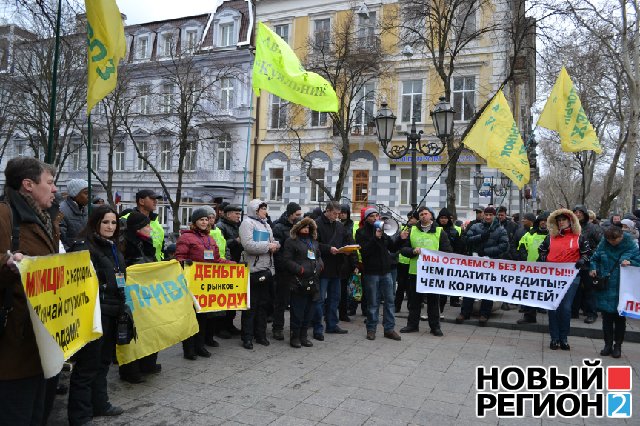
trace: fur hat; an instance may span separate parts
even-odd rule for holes
[[[88,183],[86,180],[82,179],[71,179],[67,184],[67,192],[70,197],[75,197],[84,189],[88,188]]]
[[[293,226],[290,231],[290,237],[293,239],[297,239],[299,230],[307,226],[309,227],[310,234],[314,240],[317,239],[317,225],[315,221],[309,217],[306,217],[301,220],[295,224]]]
[[[581,232],[581,227],[576,215],[571,210],[565,209],[558,209],[550,214],[547,221],[547,225],[549,230],[549,234],[553,237],[559,235],[559,229],[557,224],[557,220],[559,216],[565,216],[569,219],[572,232],[578,236]]]

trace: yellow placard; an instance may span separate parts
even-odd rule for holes
[[[246,310],[249,306],[249,268],[242,264],[221,264],[194,262],[193,264],[186,266],[184,271],[191,291],[199,305],[202,312],[210,312],[230,310]]]
[[[180,342],[197,333],[198,327],[193,304],[193,297],[189,291],[185,277],[179,264],[176,260],[166,262],[157,262],[131,266],[127,268],[127,277],[125,290],[126,302],[131,309],[138,338],[125,345],[116,345],[116,353],[119,364],[126,364],[154,353]]]
[[[96,305],[98,294],[98,281],[90,261],[89,251],[78,252],[36,257],[25,257],[18,265],[20,271],[22,283],[30,305],[32,321],[35,317],[34,330],[44,328],[57,344],[65,361],[86,344],[102,335],[100,316],[96,314]],[[56,348],[49,345],[50,340],[37,339],[41,358],[57,357]]]

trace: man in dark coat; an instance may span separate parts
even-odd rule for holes
[[[581,308],[586,316],[584,322],[588,324],[594,323],[597,319],[596,304],[596,294],[593,289],[592,278],[589,274],[590,266],[588,262],[580,269],[580,284],[577,290],[572,306],[572,318],[579,318],[579,312]],[[595,251],[602,237],[603,232],[601,227],[594,224],[589,221],[588,209],[583,205],[576,205],[573,210],[581,226],[581,235],[588,243],[590,248]]]
[[[62,219],[60,223],[61,240],[66,251],[70,251],[75,243],[76,238],[85,227],[88,219],[88,210],[87,206],[89,201],[88,194],[88,181],[81,179],[72,179],[67,184],[67,198],[60,204],[60,211],[62,214]]]
[[[226,242],[230,255],[230,259],[236,262],[240,262],[243,247],[240,241],[239,230],[242,208],[237,205],[228,204],[224,208],[222,216],[216,225],[221,231]],[[226,311],[222,326],[218,331],[218,335],[222,338],[231,337],[228,335],[239,335],[240,331],[233,323],[236,316],[236,310]]]

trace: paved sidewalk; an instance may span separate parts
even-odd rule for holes
[[[556,365],[565,373],[571,365],[582,365],[583,358],[596,358],[602,346],[602,340],[582,337],[570,337],[571,351],[551,351],[548,347],[548,334],[492,327],[478,328],[473,321],[461,326],[446,322],[441,325],[446,336],[439,338],[430,336],[426,323],[421,323],[421,332],[402,336],[402,341],[398,342],[383,338],[381,328],[375,341],[366,341],[363,317],[358,315],[349,323],[340,323],[350,333],[346,335],[327,335],[324,342],[314,341],[314,348],[292,349],[287,340],[279,342],[272,339],[269,348],[258,345],[251,352],[242,348],[239,340],[219,340],[222,347],[213,349],[213,358],[188,361],[183,359],[180,344],[161,352],[162,374],[148,377],[145,384],[133,385],[118,380],[117,367],[113,366],[109,376],[109,391],[112,403],[122,406],[126,411],[124,415],[114,418],[95,418],[94,423],[102,425],[236,425],[240,424],[261,425],[470,425],[487,424],[550,425],[559,423],[604,425],[615,422],[605,419],[532,419],[498,420],[494,417],[475,419],[475,366]],[[603,365],[633,365],[635,414],[631,421],[615,420],[616,424],[638,424],[640,372],[640,343],[623,344],[623,358],[616,360],[609,357],[603,360]],[[66,397],[58,397],[50,425],[66,424]],[[398,318],[396,330],[405,325],[406,319]]]

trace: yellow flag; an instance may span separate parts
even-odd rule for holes
[[[89,114],[93,107],[103,98],[116,87],[117,75],[117,67],[121,58],[125,56],[126,46],[123,26],[120,12],[114,0],[85,0],[87,19],[88,57],[88,78],[87,101],[87,110]]]
[[[262,88],[281,98],[297,104],[302,105],[316,111],[327,112],[338,112],[338,99],[334,89],[327,80],[315,73],[306,71],[293,51],[281,38],[262,23],[258,23],[256,38],[256,50],[253,71],[253,87],[258,97]]]
[[[463,144],[474,151],[487,160],[487,166],[501,170],[506,175],[521,189],[530,180],[530,167],[525,147],[503,92],[500,90],[482,114],[474,126],[464,139]]]
[[[592,124],[588,120],[572,82],[565,68],[563,66],[538,121],[537,125],[556,131],[560,134],[562,150],[566,152],[576,152],[590,150],[601,153],[602,149]]]

